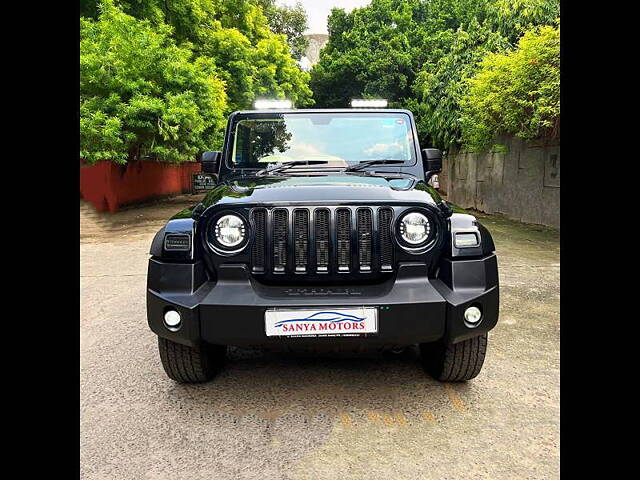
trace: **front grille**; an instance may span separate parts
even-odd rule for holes
[[[325,275],[326,274],[386,272],[392,271],[394,267],[392,232],[393,210],[388,207],[362,207],[356,208],[336,207],[313,207],[311,208],[292,208],[288,210],[284,208],[254,208],[251,213],[251,222],[254,230],[253,241],[251,248],[251,269],[253,273],[283,274],[288,273]]]

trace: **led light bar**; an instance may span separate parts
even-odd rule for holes
[[[351,99],[351,108],[386,108],[389,102],[385,99]]]
[[[285,99],[280,100],[274,99],[257,99],[254,103],[254,109],[292,109],[292,104],[291,100]]]

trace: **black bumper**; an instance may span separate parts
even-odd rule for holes
[[[226,265],[219,269],[217,281],[207,281],[202,263],[185,264],[165,263],[153,258],[149,262],[147,298],[148,325],[157,335],[185,345],[194,345],[204,342],[214,344],[242,346],[305,347],[321,344],[363,346],[378,348],[394,347],[441,340],[454,343],[486,333],[496,325],[498,317],[498,285],[496,256],[492,254],[481,259],[442,261],[438,278],[428,278],[426,266],[422,264],[400,264],[396,277],[381,285],[333,288],[266,286],[252,280],[244,265]],[[353,307],[359,306],[378,307],[378,333],[353,337],[267,337],[265,333],[265,310],[272,308],[333,307]],[[463,319],[464,310],[471,305],[479,305],[483,313],[482,321],[476,328],[469,328]],[[170,331],[163,323],[164,312],[170,308],[178,310],[182,318],[182,327],[177,331]]]

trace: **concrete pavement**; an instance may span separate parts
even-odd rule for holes
[[[559,477],[559,233],[547,228],[521,224],[494,216],[480,218],[493,234],[499,256],[501,291],[501,315],[497,327],[490,333],[487,357],[481,375],[465,384],[441,384],[430,378],[419,366],[415,349],[396,354],[341,357],[302,357],[231,348],[226,368],[212,382],[201,385],[178,385],[166,377],[160,364],[155,335],[146,327],[145,292],[147,253],[155,231],[172,215],[200,197],[184,196],[111,214],[99,214],[81,201],[81,478],[86,479],[413,479],[418,478],[437,479],[546,479]]]

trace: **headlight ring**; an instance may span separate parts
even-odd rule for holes
[[[225,213],[213,218],[209,229],[209,243],[215,250],[225,254],[230,254],[239,252],[245,247],[248,242],[249,234],[247,222],[240,215],[233,213]]]
[[[424,214],[417,212],[410,212],[401,217],[399,223],[399,232],[402,239],[408,244],[414,246],[418,246],[426,242],[429,237],[431,230],[431,225],[429,219]]]
[[[396,228],[398,241],[403,248],[410,251],[418,250],[423,251],[427,246],[435,240],[435,223],[431,216],[420,211],[412,210],[401,215],[398,220]]]

